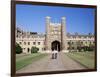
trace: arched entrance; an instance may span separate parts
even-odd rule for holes
[[[52,51],[55,50],[60,51],[61,47],[60,46],[60,42],[58,41],[54,41],[51,43],[51,47]]]
[[[27,50],[28,54],[30,50],[28,47]]]

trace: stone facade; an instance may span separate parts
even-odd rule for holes
[[[66,51],[67,50],[66,47],[67,49],[67,44],[65,43],[66,41],[66,37],[67,39],[66,34],[66,29],[65,31],[66,27],[65,29],[66,25],[66,18],[64,17],[61,18],[61,23],[53,23],[50,21],[51,17],[46,17],[46,50],[52,52],[50,51],[55,50],[53,49],[52,48],[52,43],[55,42],[56,43],[57,41],[60,45],[59,48],[60,46],[60,51]],[[55,49],[57,49],[57,46],[55,46],[56,48]]]
[[[48,52],[48,53],[53,51],[54,50],[58,50],[60,52],[69,52],[69,46],[70,48],[69,41],[70,43],[74,43],[73,45],[75,44],[76,47],[76,44],[82,43],[81,45],[85,44],[83,45],[87,46],[90,45],[90,42],[93,46],[95,42],[94,40],[94,36],[93,34],[81,35],[80,33],[80,35],[77,33],[74,34],[66,33],[66,26],[67,28],[66,22],[66,18],[64,17],[61,18],[61,22],[59,23],[55,23],[51,22],[51,17],[47,16],[46,19],[46,33],[42,34],[41,34],[34,32],[26,32],[20,29],[21,28],[16,28],[16,41],[23,49],[23,53],[31,53],[31,47],[34,46],[39,48],[39,51],[38,52],[44,53]],[[73,51],[75,49],[74,47]]]

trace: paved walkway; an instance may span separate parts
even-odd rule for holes
[[[57,59],[51,59],[51,53],[50,55],[45,57],[38,61],[34,62],[31,64],[17,71],[17,73],[21,73],[32,72],[41,72],[52,71],[56,71],[69,70],[85,69],[86,69],[86,68],[73,60],[63,53],[58,53],[58,55]]]

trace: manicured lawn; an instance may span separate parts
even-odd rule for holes
[[[94,68],[95,64],[95,53],[93,52],[69,52],[71,53],[67,53],[67,57],[68,56],[74,60],[78,62],[88,68]]]
[[[16,58],[16,70],[18,70],[32,63],[33,62],[37,61],[38,60],[39,60],[47,55],[48,54],[35,53],[33,54],[20,54],[18,55],[17,53]]]

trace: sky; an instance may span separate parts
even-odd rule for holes
[[[61,21],[61,17],[65,16],[66,18],[66,32],[72,33],[72,34],[76,32],[80,33],[78,34],[83,34],[94,33],[94,25],[95,21],[94,23],[95,15],[95,9],[93,8],[85,8],[67,7],[51,6],[35,5],[21,4],[17,4],[16,7],[16,26],[19,27],[25,31],[28,31],[41,33],[45,33],[46,29],[45,30],[46,26],[46,18],[44,17],[49,16],[51,17],[51,22],[56,23],[60,23]]]

